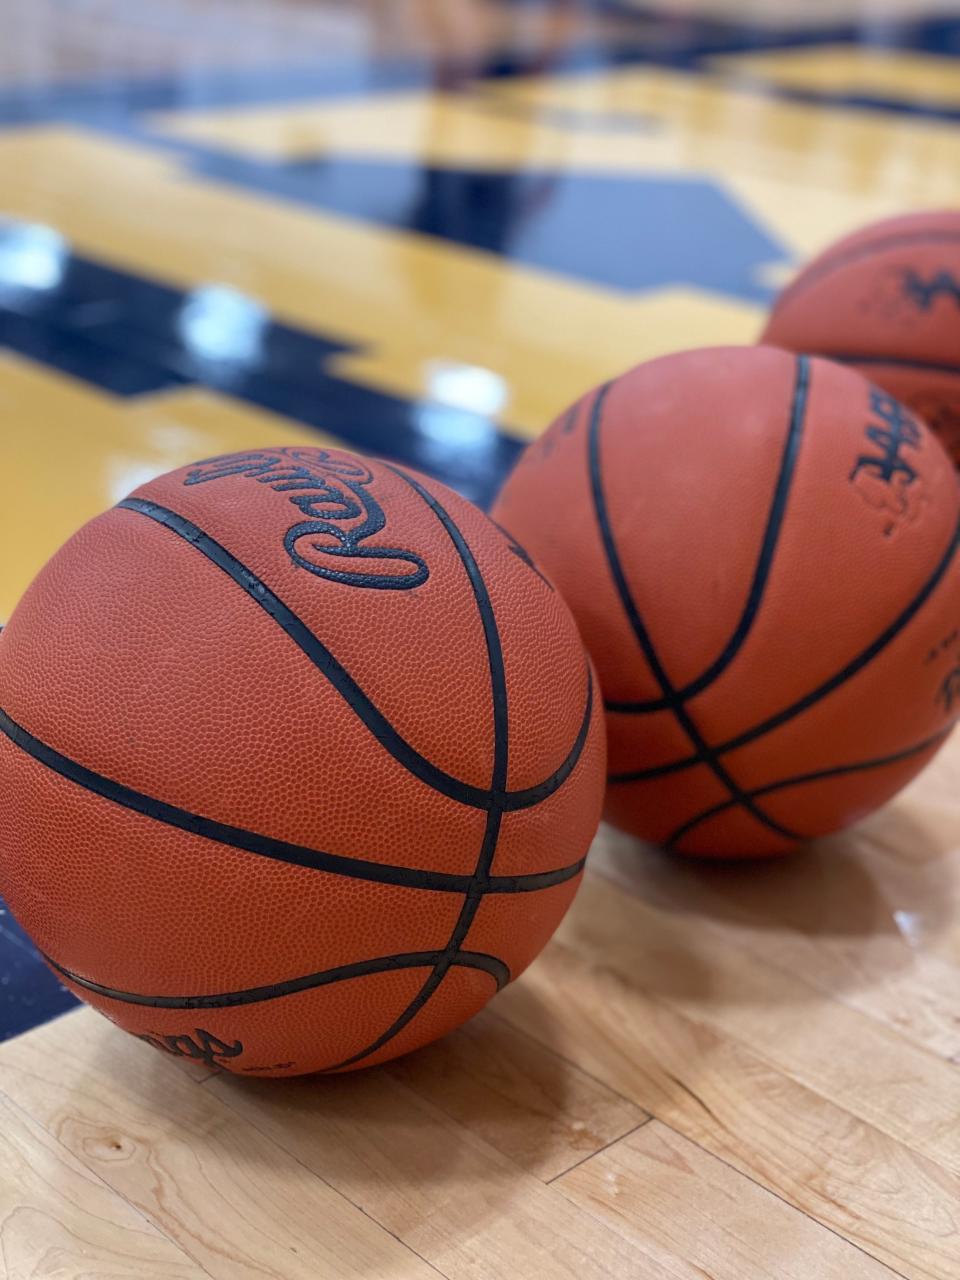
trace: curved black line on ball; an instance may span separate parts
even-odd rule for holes
[[[474,875],[438,872],[325,852],[274,838],[199,815],[136,790],[85,767],[35,737],[0,709],[0,731],[17,747],[55,773],[113,803],[164,824],[245,852],[316,871],[413,889],[466,894],[474,882]],[[530,875],[489,877],[484,883],[484,892],[498,894],[532,892],[571,880],[583,870],[585,858],[568,866]]]
[[[618,785],[650,780],[666,777],[678,772],[682,772],[697,765],[701,762],[698,756],[687,756],[676,760],[642,770],[609,773],[607,779],[608,785]]]
[[[938,564],[917,594],[894,621],[868,646],[837,673],[795,702],[744,732],[715,746],[715,754],[722,755],[744,746],[801,714],[823,699],[873,661],[909,624],[934,592],[951,566],[960,547],[960,519]],[[693,767],[702,762],[696,754],[647,769],[612,775],[607,780],[612,784],[624,784],[661,777]]]
[[[528,788],[505,792],[500,799],[503,812],[507,813],[534,807],[554,794],[570,775],[579,761],[589,732],[592,717],[594,696],[594,681],[589,662],[586,668],[587,697],[583,718],[572,748],[564,762],[549,778]]]
[[[745,605],[735,629],[720,655],[699,677],[677,690],[677,697],[687,702],[712,685],[734,660],[749,635],[761,607],[780,537],[795,473],[804,431],[810,376],[809,358],[803,355],[797,362],[795,380],[788,420],[788,427],[776,484],[756,565]],[[671,699],[664,698],[634,701],[605,701],[606,711],[627,714],[642,714],[670,709]]]
[[[362,1050],[325,1069],[331,1072],[356,1065],[377,1052],[398,1035],[416,1016],[443,982],[474,920],[484,893],[482,885],[487,878],[497,849],[503,812],[499,798],[506,790],[509,759],[509,713],[503,652],[492,603],[477,562],[461,531],[439,501],[412,476],[391,464],[384,465],[414,490],[439,520],[453,544],[468,576],[483,628],[491,682],[494,741],[490,807],[487,812],[485,831],[472,882],[447,945],[417,995],[386,1030]]]
[[[919,743],[887,756],[822,769],[786,778],[750,791],[752,797],[761,797],[781,790],[845,775],[873,770],[898,763],[929,750],[945,740],[955,727],[955,720],[943,730]],[[664,842],[664,848],[675,848],[682,839],[702,823],[736,806],[736,801],[727,801],[703,811],[676,829]]]
[[[920,231],[893,233],[827,257],[824,261],[801,272],[800,276],[782,291],[774,307],[774,312],[783,304],[791,301],[828,276],[853,262],[860,261],[882,253],[890,249],[937,244],[952,244],[960,246],[960,232],[943,231]]]
[[[609,569],[622,607],[638,644],[663,694],[667,707],[695,748],[697,761],[709,768],[734,799],[761,824],[785,838],[798,839],[794,832],[765,813],[740,786],[719,760],[715,749],[707,742],[669,677],[637,607],[623,569],[608,513],[603,486],[600,456],[600,430],[605,399],[610,387],[609,383],[597,393],[592,412],[588,434],[588,462],[595,514]]]
[[[462,804],[485,811],[489,808],[492,796],[489,790],[466,783],[447,773],[421,754],[404,739],[346,669],[294,611],[288,606],[256,575],[219,543],[187,518],[148,500],[130,497],[117,504],[118,508],[137,513],[154,521],[180,537],[230,577],[292,640],[329,681],[384,749],[407,770],[434,790]],[[575,767],[589,730],[591,705],[589,697],[581,728],[569,756],[551,776],[535,786],[513,794],[505,793],[499,798],[505,811],[514,811],[538,803],[560,787]]]
[[[352,979],[386,972],[431,967],[442,953],[437,950],[384,956],[253,988],[219,993],[187,996],[149,995],[113,988],[83,977],[59,964],[48,955],[43,957],[55,971],[72,983],[93,994],[126,1003],[163,1009],[194,1010],[209,1010],[250,1005],[276,999]],[[494,979],[498,991],[510,981],[509,969],[500,959],[484,953],[459,952],[451,963],[456,966],[486,971]]]

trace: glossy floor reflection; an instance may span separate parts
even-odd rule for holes
[[[960,109],[960,8],[905,0],[871,14],[858,4],[692,0],[656,7],[621,0],[509,3],[504,0],[308,3],[298,0],[181,0],[159,7],[18,0],[6,7],[0,70],[0,621],[42,563],[78,525],[152,475],[200,456],[264,444],[332,440],[413,464],[486,504],[526,441],[585,389],[643,358],[685,346],[754,339],[769,298],[800,260],[855,224],[904,208],[957,202],[956,130]],[[44,1018],[67,1002],[7,916],[0,917],[0,1035]]]

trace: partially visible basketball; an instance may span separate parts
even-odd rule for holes
[[[468,1019],[537,955],[573,899],[601,810],[604,774],[603,718],[586,654],[564,601],[514,543],[472,504],[422,475],[334,450],[273,448],[207,460],[152,481],[80,530],[35,578],[0,639],[0,892],[65,984],[119,1025],[169,1052],[254,1076],[366,1067],[424,1044]]]
[[[881,221],[838,241],[811,262],[781,294],[773,309],[761,341],[793,351],[825,355],[857,369],[915,411],[939,434],[951,455],[960,464],[960,211],[917,213]]]
[[[765,347],[692,351],[652,361],[583,397],[524,454],[494,507],[497,520],[520,540],[565,594],[596,664],[607,708],[609,757],[608,818],[630,832],[684,852],[703,855],[772,855],[851,823],[894,795],[940,748],[960,708],[960,489],[957,475],[938,440],[893,398],[842,366]]]

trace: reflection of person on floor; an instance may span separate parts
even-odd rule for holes
[[[427,106],[423,139],[424,166],[420,194],[410,208],[409,227],[427,234],[444,235],[477,248],[508,254],[513,233],[549,200],[558,178],[531,173],[539,133],[536,115],[511,121],[509,166],[470,169],[450,166],[446,159],[460,151],[468,157],[474,149],[450,146],[450,130],[472,129],[459,112],[449,112],[449,93],[463,93],[465,105],[471,88],[509,64],[513,72],[536,74],[551,70],[561,62],[584,25],[575,4],[565,1],[528,12],[465,0],[426,0],[420,7],[425,29],[432,33],[432,84],[436,92]],[[476,126],[486,131],[489,126],[485,119]]]
[[[574,0],[555,0],[552,4],[527,7],[494,0],[386,0],[372,0],[371,51],[376,58],[394,58],[400,53],[411,53],[429,60],[437,71],[432,83],[441,88],[453,89],[484,73],[493,59],[504,58],[522,62],[530,74],[555,66],[558,55],[570,48],[576,39],[588,39],[598,23],[594,15],[583,10]]]

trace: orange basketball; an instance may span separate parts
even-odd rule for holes
[[[840,365],[759,347],[694,351],[653,361],[588,394],[528,449],[501,494],[494,515],[526,546],[566,595],[596,664],[606,704],[611,775],[605,812],[614,823],[642,837],[702,856],[774,854],[860,818],[900,789],[940,747],[960,706],[960,485],[940,442],[893,399]]]
[[[115,1022],[161,1048],[246,1074],[279,1075],[367,1066],[423,1045],[468,1019],[537,955],[574,897],[602,806],[604,751],[600,702],[575,625],[559,595],[487,516],[442,485],[399,468],[337,451],[273,448],[209,460],[156,479],[78,531],[33,581],[0,641],[0,891],[67,986]]]
[[[960,211],[918,213],[881,221],[835,243],[809,265],[778,298],[761,341],[794,351],[825,355],[857,369],[918,413],[939,434],[956,461],[960,464]]]

